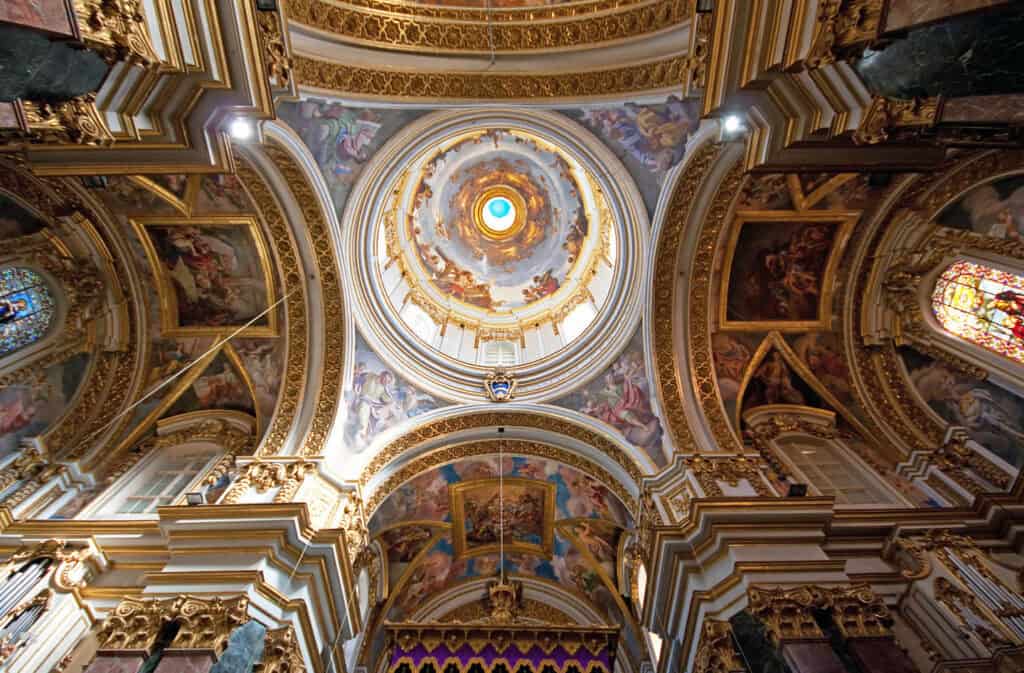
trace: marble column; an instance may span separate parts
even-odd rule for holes
[[[1009,4],[1011,0],[945,0],[941,2],[934,0],[890,0],[885,16],[884,32],[903,30],[916,26],[939,21],[956,15],[1001,5]]]
[[[819,639],[807,639],[790,641],[784,640],[780,642],[780,651],[783,658],[792,670],[793,673],[847,673],[845,668],[834,651],[829,641],[823,637]]]
[[[851,638],[847,640],[847,646],[865,673],[918,673],[916,668],[907,655],[896,643],[892,637],[882,637],[878,638]]]
[[[148,656],[146,652],[125,650],[125,651],[98,653],[83,673],[136,673],[141,667]]]
[[[208,673],[217,661],[213,650],[183,650],[169,649],[164,651],[162,658],[153,673]]]

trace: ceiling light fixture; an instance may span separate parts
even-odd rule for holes
[[[241,141],[250,140],[254,134],[254,128],[252,122],[245,118],[237,117],[230,122],[229,129],[230,135],[235,139]]]
[[[740,132],[745,128],[742,119],[737,115],[732,114],[725,117],[723,125],[724,131],[728,134],[735,134]]]

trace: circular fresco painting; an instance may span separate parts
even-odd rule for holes
[[[508,312],[551,297],[567,284],[580,258],[591,227],[581,196],[579,181],[581,169],[571,165],[562,154],[530,138],[508,130],[491,129],[461,139],[430,157],[425,163],[408,222],[410,240],[427,279],[442,294],[454,301],[493,312]]]

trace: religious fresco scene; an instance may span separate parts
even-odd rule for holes
[[[0,11],[0,673],[1017,673],[1024,670],[1024,74],[1019,47],[1024,5],[1004,0],[769,3],[714,0],[248,0],[233,2],[9,0]]]

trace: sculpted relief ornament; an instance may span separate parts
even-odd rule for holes
[[[753,587],[748,591],[749,611],[763,621],[771,638],[777,645],[788,640],[824,638],[824,634],[812,614],[812,608],[831,610],[836,625],[845,638],[891,637],[892,616],[882,599],[866,585],[831,588],[811,586],[765,588]]]
[[[279,488],[273,499],[274,503],[291,502],[306,478],[316,470],[316,463],[302,459],[290,462],[276,462],[258,458],[253,462],[247,465],[243,474],[228,490],[221,501],[224,504],[239,504],[251,487],[258,493],[263,493],[272,488]]]
[[[229,635],[236,627],[248,622],[248,598],[244,596],[229,598],[206,598],[185,595],[168,599],[146,599],[124,598],[107,618],[97,636],[100,651],[137,650],[147,651],[152,648],[163,626],[172,622],[180,623],[180,629],[169,647],[179,649],[211,650],[219,655],[225,649]]]

